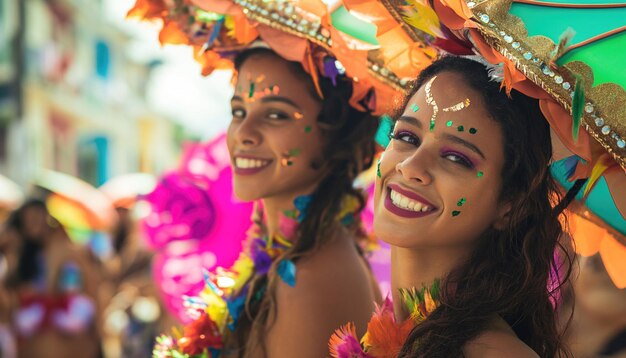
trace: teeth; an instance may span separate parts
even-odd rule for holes
[[[257,168],[265,166],[270,163],[268,162],[270,161],[252,159],[244,158],[236,158],[235,161],[235,166],[238,168],[244,169],[253,168]]]
[[[413,200],[395,191],[391,190],[390,194],[391,200],[394,205],[403,209],[418,212],[426,212],[432,209],[429,206]]]

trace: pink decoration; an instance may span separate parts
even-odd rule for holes
[[[391,270],[390,245],[381,240],[378,240],[378,248],[369,254],[368,259],[372,272],[380,287],[383,297],[391,292],[391,284],[390,280],[391,274]],[[373,234],[374,206],[374,196],[375,184],[373,181],[365,186],[368,197],[365,207],[361,214],[363,226],[367,233]]]
[[[165,304],[169,311],[184,322],[188,320],[182,305],[182,295],[197,295],[204,286],[201,269],[214,270],[217,266],[230,267],[238,257],[251,222],[252,203],[240,203],[234,198],[232,190],[232,173],[230,167],[230,161],[224,135],[220,135],[209,143],[191,144],[185,146],[181,167],[177,171],[166,173],[159,181],[154,191],[144,197],[151,207],[150,214],[140,223],[146,242],[157,252],[153,264],[153,272]]]

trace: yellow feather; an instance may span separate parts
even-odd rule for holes
[[[416,0],[408,0],[408,7],[405,9],[403,17],[408,24],[420,30],[433,36],[442,38],[446,37],[440,29],[440,23],[437,15],[433,9],[429,6],[421,3]]]
[[[595,185],[599,179],[604,173],[612,164],[612,159],[608,156],[604,156],[597,161],[593,168],[590,176],[588,180],[583,193],[583,197],[586,197]]]

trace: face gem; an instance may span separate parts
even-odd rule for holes
[[[249,98],[253,98],[254,96],[255,87],[255,83],[254,82],[250,82],[249,93]]]
[[[439,107],[432,94],[431,89],[433,83],[437,76],[433,76],[425,85],[426,101],[433,109],[433,113],[430,120],[429,130],[432,131],[434,130],[436,119],[439,111]],[[468,107],[469,107],[470,103],[470,99],[466,98],[461,102],[449,107],[443,108],[443,112],[456,112]]]

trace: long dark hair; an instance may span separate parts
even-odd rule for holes
[[[445,57],[435,62],[421,73],[414,86],[414,93],[429,79],[438,73],[446,71],[460,74],[468,86],[480,94],[492,118],[501,128],[504,140],[505,165],[502,170],[502,190],[499,201],[511,204],[506,227],[500,231],[492,227],[480,237],[476,248],[469,259],[454,269],[442,279],[441,303],[424,322],[413,329],[401,351],[399,357],[462,357],[464,345],[486,330],[495,315],[502,317],[511,327],[519,338],[543,358],[567,355],[558,329],[554,304],[558,301],[556,293],[569,276],[569,265],[562,269],[562,260],[556,261],[555,254],[559,249],[561,258],[571,264],[571,259],[559,241],[563,231],[559,218],[561,207],[553,211],[553,203],[559,192],[549,172],[549,165],[552,154],[549,126],[539,108],[538,101],[513,90],[508,97],[498,83],[491,80],[485,65],[472,60],[456,57]]]
[[[37,275],[41,274],[41,266],[38,260],[43,249],[43,237],[30,237],[26,234],[25,227],[34,223],[25,222],[24,214],[29,210],[40,210],[47,215],[48,211],[44,201],[37,199],[29,199],[19,208],[13,212],[8,222],[8,227],[14,230],[18,234],[21,241],[21,246],[19,253],[16,276],[12,278],[12,285],[30,282],[36,279]]]
[[[277,280],[277,263],[284,259],[297,261],[313,252],[331,239],[333,231],[337,229],[336,218],[341,208],[342,200],[347,196],[352,196],[360,202],[359,213],[364,206],[365,200],[361,192],[353,187],[353,182],[358,175],[372,164],[376,149],[374,137],[378,124],[377,118],[369,112],[358,111],[349,104],[352,93],[352,83],[350,79],[338,77],[335,86],[330,79],[320,76],[319,84],[324,99],[319,99],[311,78],[305,71],[300,63],[283,60],[288,64],[286,69],[297,75],[307,86],[310,93],[320,101],[322,108],[317,120],[325,140],[325,146],[323,152],[323,163],[310,163],[313,167],[319,169],[323,168],[327,174],[321,181],[313,193],[305,219],[299,224],[294,245],[275,261],[267,275],[256,276],[252,280],[246,303],[245,313],[239,319],[234,333],[235,339],[234,346],[239,349],[239,355],[244,356],[249,337],[252,333],[265,351],[264,336],[268,326],[275,317],[276,308],[275,291]],[[235,59],[235,67],[238,71],[247,59],[258,55],[279,57],[272,50],[256,48],[243,52]],[[358,240],[362,232],[360,223],[357,219],[349,228]],[[267,289],[261,300],[256,302],[253,300],[258,290]]]

